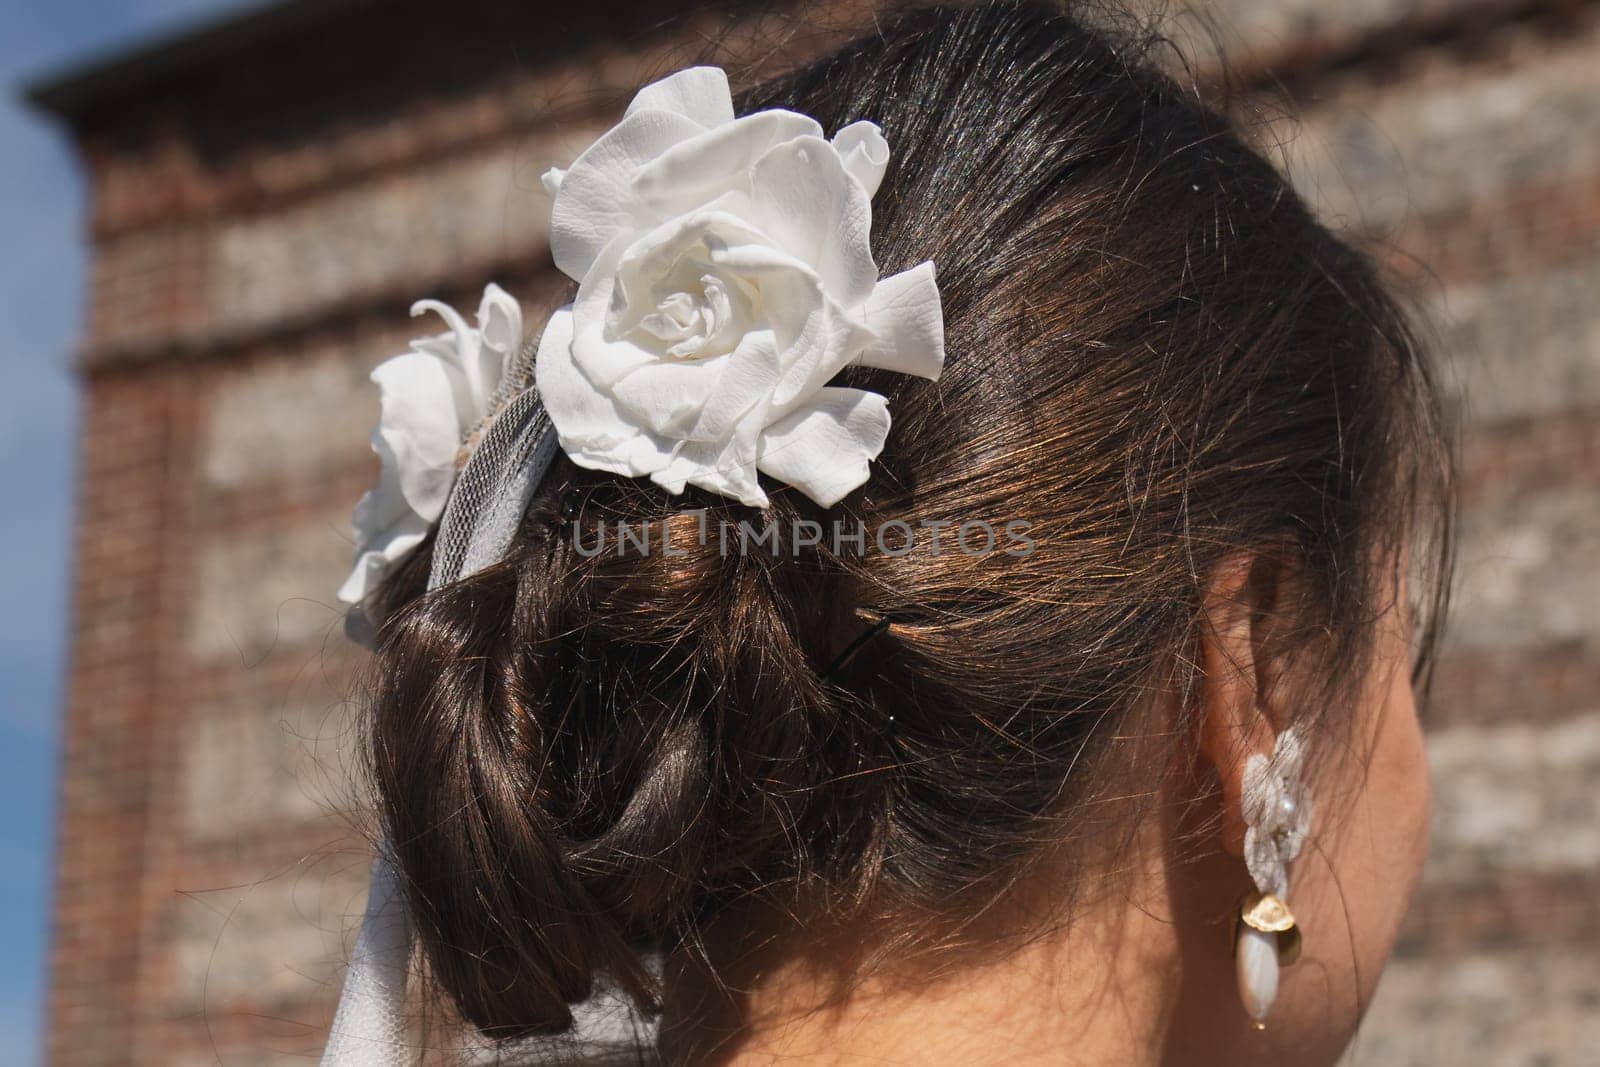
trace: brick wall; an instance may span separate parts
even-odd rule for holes
[[[349,666],[332,595],[349,561],[348,508],[374,474],[364,438],[376,407],[365,373],[412,335],[403,308],[420,293],[469,302],[490,276],[537,305],[551,285],[537,173],[568,158],[635,85],[714,42],[730,66],[758,55],[763,23],[687,10],[665,35],[627,3],[588,5],[556,51],[498,5],[462,0],[442,19],[428,5],[397,0],[380,29],[341,15],[115,93],[71,116],[93,187],[91,311],[80,362],[85,400],[48,1049],[56,1065],[302,1062],[319,1048],[364,889],[366,861],[350,790]],[[1600,360],[1600,37],[1591,3],[1369,0],[1354,4],[1217,0],[1220,39],[1247,87],[1277,82],[1298,101],[1302,122],[1277,130],[1286,164],[1328,217],[1377,242],[1411,280],[1452,361],[1452,383],[1468,394],[1462,582],[1456,628],[1441,668],[1430,743],[1437,783],[1433,857],[1400,950],[1352,1062],[1389,1065],[1464,1062],[1575,1064],[1600,1042],[1600,813],[1592,784],[1600,768]],[[864,4],[829,7],[831,23],[767,62],[821,48],[863,15]],[[420,31],[429,56],[397,78],[390,56],[415,53]],[[1175,25],[1203,53],[1213,44],[1187,16]],[[510,61],[496,39],[534,41]]]
[[[1456,608],[1429,717],[1429,751],[1436,787],[1431,856],[1398,953],[1351,1059],[1355,1064],[1577,1064],[1600,1047],[1600,704],[1594,696],[1600,662],[1600,309],[1593,303],[1600,262],[1600,39],[1592,6],[1499,21],[1442,20],[1435,32],[1384,64],[1346,69],[1326,83],[1287,150],[1295,175],[1327,215],[1370,237],[1404,275],[1435,329],[1464,433],[1462,521]]]

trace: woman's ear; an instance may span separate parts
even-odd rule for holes
[[[1245,826],[1242,814],[1242,781],[1245,762],[1251,754],[1272,752],[1275,738],[1273,720],[1283,718],[1265,705],[1276,688],[1263,640],[1275,599],[1279,567],[1257,554],[1241,554],[1228,557],[1214,570],[1204,590],[1198,656],[1200,675],[1197,686],[1200,751],[1215,769],[1222,787],[1222,840],[1227,851],[1235,856],[1243,854]]]

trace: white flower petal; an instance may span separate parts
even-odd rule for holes
[[[639,429],[619,414],[615,401],[589,381],[572,359],[574,320],[570,304],[554,312],[541,338],[535,361],[535,381],[544,405],[557,430],[561,446],[579,465],[638,477],[648,472],[632,449],[640,447],[634,440],[642,435]],[[648,456],[660,451],[652,446],[643,453]]]
[[[689,437],[709,397],[723,393],[719,381],[732,358],[731,354],[710,360],[698,361],[655,361],[627,375],[612,386],[611,393],[618,405],[643,428],[655,433],[677,438]]]
[[[652,110],[674,113],[690,119],[705,127],[713,127],[734,121],[733,105],[726,73],[719,67],[699,66],[685,69],[649,85],[638,91],[624,114],[625,118],[641,111]]]
[[[778,363],[781,378],[771,392],[772,418],[778,418],[806,405],[814,395],[852,361],[854,354],[873,337],[870,332],[818,291],[814,293],[799,293],[786,302],[802,313],[799,325],[773,331],[780,347]]]
[[[770,330],[777,348],[777,364],[781,377],[773,387],[774,417],[785,414],[855,359],[856,354],[874,338],[870,331],[828,297],[819,277],[808,265],[770,246],[746,243],[719,250],[713,258],[719,265],[759,280]]]
[[[485,289],[478,313],[479,332],[482,345],[499,355],[499,365],[495,368],[493,381],[488,383],[490,394],[498,386],[507,362],[516,357],[521,347],[523,325],[520,305],[510,294],[494,283],[490,283]]]
[[[824,284],[813,268],[801,259],[763,242],[758,235],[744,240],[730,239],[724,246],[714,251],[712,258],[719,267],[751,279],[759,285],[769,325],[777,335],[780,346],[788,347],[806,326],[807,320],[827,298]]]
[[[877,339],[856,357],[859,364],[935,380],[940,377],[945,357],[942,306],[932,262],[924,262],[908,270],[879,281],[863,307],[864,320]]]
[[[646,110],[634,113],[597,139],[567,170],[552,206],[550,246],[555,266],[574,280],[583,280],[600,251],[618,234],[637,230],[646,217],[633,186],[637,170],[674,145],[704,133],[702,126],[687,117],[666,111]]]
[[[760,442],[759,470],[800,490],[822,507],[831,506],[869,479],[869,463],[881,453],[891,422],[884,396],[861,390],[829,387],[817,391],[815,405],[795,412],[767,426]]]
[[[875,195],[888,164],[889,149],[879,127],[873,122],[862,120],[841,128],[830,141],[840,156],[846,171],[861,185],[869,200]]]
[[[879,274],[870,249],[871,206],[863,187],[846,173],[835,148],[820,138],[810,136],[793,139],[771,149],[757,161],[751,173],[751,195],[755,224],[780,248],[810,265],[822,280],[828,295],[845,307],[856,307],[870,295]]]
[[[458,351],[467,338],[475,334],[474,330],[466,324],[464,317],[450,305],[434,299],[423,299],[413,303],[410,309],[410,315],[415,319],[430,312],[435,313],[445,320],[449,328],[448,332],[431,340],[442,341]]]
[[[776,338],[770,331],[754,331],[745,336],[736,350],[726,361],[714,391],[706,398],[698,421],[687,437],[697,441],[717,441],[732,438],[754,409],[771,396],[781,378],[781,355]],[[754,439],[747,463],[754,464]]]
[[[374,431],[371,438],[372,448],[380,460],[379,484],[360,498],[352,517],[356,548],[354,567],[338,593],[341,600],[353,604],[364,598],[382,579],[390,564],[412,548],[426,535],[428,524],[411,509],[400,489],[398,468],[394,456],[378,433]]]
[[[369,437],[371,450],[380,459],[379,485],[362,496],[353,512],[352,525],[357,544],[363,547],[372,547],[384,539],[391,528],[406,516],[416,514],[401,489],[399,465],[395,455],[376,426]]]
[[[822,129],[812,118],[776,108],[749,115],[672,145],[637,172],[633,193],[648,207],[654,218],[662,219],[692,211],[731,190],[743,190],[757,161],[774,147],[801,138],[821,138]]]
[[[609,392],[628,375],[657,362],[657,356],[628,341],[608,342],[598,324],[587,322],[583,331],[574,340],[571,351],[576,366],[594,388]]]
[[[374,548],[359,552],[352,570],[338,591],[337,596],[343,603],[356,604],[363,600],[381,584],[396,563],[425,540],[431,524],[408,511],[395,525],[387,529]]]
[[[376,432],[393,455],[399,472],[400,489],[411,508],[429,522],[438,519],[457,472],[456,460],[464,432],[453,404],[440,401],[455,392],[461,372],[431,355],[412,352],[385,361],[372,372],[372,380],[380,386],[381,415]]]
[[[620,338],[662,310],[662,300],[670,291],[682,309],[713,310],[705,287],[708,281],[721,289],[724,299],[720,302],[723,312],[735,314],[738,322],[721,322],[717,331],[736,326],[738,335],[750,329],[756,295],[753,287],[730,281],[718,267],[718,250],[728,244],[763,240],[760,234],[735,215],[713,206],[673,219],[630,243],[621,237],[604,248],[581,286],[574,313],[584,320],[603,316],[608,339]],[[722,197],[715,203],[725,206],[730,198]],[[718,351],[727,351],[733,346],[724,344]]]
[[[605,328],[611,307],[617,296],[617,271],[623,257],[635,243],[625,233],[602,249],[587,275],[581,280],[575,301],[564,310],[571,316],[574,332],[573,356],[584,375],[597,387],[608,388],[626,374],[654,360],[656,356],[624,341],[608,341],[605,336]]]
[[[572,457],[580,466],[638,477],[654,474],[670,462],[680,446],[677,442],[648,433],[639,433],[619,446],[603,449],[586,450]]]
[[[468,327],[459,312],[449,305],[432,299],[415,302],[410,311],[414,318],[432,311],[445,319],[450,328],[446,334],[412,340],[414,350],[433,356],[461,372],[451,377],[453,390],[451,394],[460,424],[469,431],[486,412],[488,400],[499,380],[503,369],[503,360],[498,353],[484,351],[478,330]]]
[[[679,492],[685,482],[737,500],[748,506],[765,507],[769,500],[759,484],[756,462],[763,428],[767,421],[764,404],[758,404],[756,409],[746,414],[727,438],[716,441],[686,441],[677,445],[668,463],[652,475],[652,480],[672,492]]]

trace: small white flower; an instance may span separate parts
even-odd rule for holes
[[[1311,797],[1303,782],[1305,750],[1302,733],[1293,725],[1278,734],[1271,757],[1255,752],[1246,761],[1242,777],[1242,814],[1247,826],[1244,849],[1246,865],[1259,890],[1282,898],[1287,894],[1287,866],[1298,856],[1309,830],[1312,813]]]
[[[551,242],[555,266],[580,283],[576,301],[554,314],[539,345],[536,381],[565,452],[580,466],[650,479],[676,494],[690,483],[758,507],[767,503],[757,472],[793,486],[825,507],[864,483],[891,424],[884,396],[826,384],[848,365],[872,366],[937,379],[944,359],[942,312],[931,262],[880,281],[870,248],[871,200],[888,163],[888,147],[875,124],[857,121],[827,139],[814,119],[780,109],[735,118],[725,74],[714,67],[688,69],[640,90],[620,121],[565,170],[544,175],[553,196]]]
[[[343,602],[357,603],[376,587],[393,565],[418,545],[441,514],[458,473],[461,446],[488,412],[489,402],[521,344],[522,318],[518,301],[492,283],[485,289],[474,329],[452,308],[432,299],[416,303],[411,310],[413,317],[435,311],[451,328],[441,335],[414,340],[410,351],[381,363],[370,376],[380,389],[381,417],[370,438],[381,464],[379,485],[360,499],[353,518],[356,543],[355,566],[337,594]]]

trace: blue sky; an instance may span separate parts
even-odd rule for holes
[[[255,0],[59,0],[0,4],[0,231],[7,239],[0,260],[0,487],[5,503],[0,509],[0,813],[0,1039],[0,1064],[37,1063],[44,983],[58,717],[65,647],[76,402],[68,361],[82,322],[85,252],[82,239],[84,189],[65,137],[19,101],[18,83],[109,50],[120,49],[233,9],[254,6]]]

